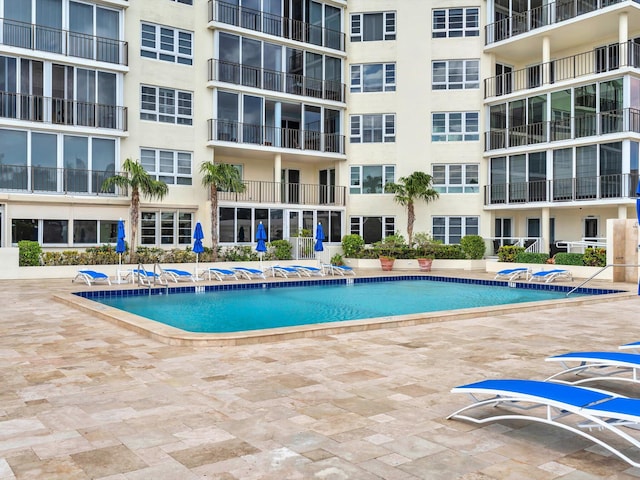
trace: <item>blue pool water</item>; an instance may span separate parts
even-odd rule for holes
[[[300,286],[302,282],[296,282],[296,286],[280,286],[276,288],[269,284],[264,284],[265,288],[255,288],[214,291],[199,293],[180,293],[143,295],[138,290],[131,296],[124,295],[93,299],[102,303],[191,332],[222,333],[359,319],[393,316],[413,313],[438,311],[565,298],[566,287],[555,290],[505,287],[503,282],[487,282],[492,286],[485,285],[436,281],[403,280],[393,281],[357,283],[349,285],[318,281],[311,286]]]

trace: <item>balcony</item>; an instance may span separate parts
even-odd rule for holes
[[[547,26],[552,25],[584,15],[620,3],[626,3],[630,0],[560,0],[529,10],[515,13],[511,16],[485,26],[485,45],[487,45],[514,37]],[[633,0],[636,4],[639,0]]]
[[[208,119],[209,141],[218,141],[258,145],[270,147],[318,152],[345,154],[345,136],[335,133],[323,133],[319,131],[274,127],[241,123],[226,120]]]
[[[77,32],[56,29],[44,26],[25,23],[7,19],[0,19],[0,41],[3,45],[47,52],[121,65],[128,65],[128,42],[110,38],[93,36]]]
[[[625,199],[635,198],[635,193],[638,182],[638,174],[615,174],[591,177],[579,177],[537,181],[499,184],[488,185],[484,187],[484,205],[495,205],[514,206],[535,203],[555,203]]]
[[[339,82],[322,80],[301,75],[276,71],[213,59],[208,60],[208,80],[263,89],[272,91],[341,102],[345,102],[345,85]]]
[[[345,34],[339,31],[334,30],[292,19],[246,8],[217,0],[209,0],[208,4],[209,10],[208,22],[218,22],[292,40],[343,51],[345,51]]]
[[[544,63],[535,64],[523,69],[484,79],[484,98],[499,96],[532,89],[546,85],[592,75],[614,71],[625,67],[640,68],[640,45],[630,41],[622,44],[616,44]]]
[[[259,181],[244,181],[245,191],[241,193],[233,192],[218,192],[218,198],[222,201],[282,204],[313,205],[345,206],[346,187],[311,184]]]
[[[549,121],[501,129],[492,129],[485,133],[485,151],[516,147],[602,135],[626,132],[640,133],[640,109],[625,109],[577,116],[561,121]]]
[[[111,129],[127,131],[127,108],[113,105],[107,105],[34,95],[26,95],[9,92],[0,92],[0,118],[5,118],[52,124]]]
[[[126,195],[126,192],[119,192],[119,189],[113,188],[107,192],[102,192],[101,187],[105,179],[114,175],[116,171],[97,171],[82,169],[76,169],[18,165],[12,165],[0,164],[0,191],[7,191],[24,193],[73,194],[103,196]]]

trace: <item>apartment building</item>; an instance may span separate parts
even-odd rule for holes
[[[202,221],[207,238],[210,227],[208,192],[201,184],[200,165],[207,160],[232,164],[242,173],[245,192],[220,192],[220,245],[253,245],[258,223],[264,223],[270,240],[294,238],[300,232],[322,222],[328,243],[338,245],[343,235],[358,232],[369,244],[406,227],[406,212],[383,187],[417,170],[430,173],[441,198],[426,206],[418,205],[415,232],[425,232],[446,243],[458,243],[463,235],[478,234],[501,243],[527,239],[539,250],[548,251],[553,241],[603,237],[606,219],[632,217],[638,166],[638,88],[635,20],[640,8],[633,0],[526,4],[506,1],[336,0],[0,0],[0,247],[12,246],[22,239],[37,240],[46,248],[81,248],[115,241],[117,219],[129,217],[129,195],[125,190],[102,191],[102,181],[119,170],[124,158],[138,159],[151,175],[169,184],[169,194],[161,201],[142,200],[139,245],[170,248],[190,246],[194,223]]]

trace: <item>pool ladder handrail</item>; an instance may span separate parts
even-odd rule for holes
[[[636,264],[607,264],[595,273],[578,285],[566,293],[566,297],[577,290],[583,286],[598,275],[610,267],[640,267],[640,265]]]
[[[138,287],[147,286],[149,295],[151,295],[151,289],[160,283],[161,287],[163,282],[159,281],[162,270],[159,263],[156,261],[153,265],[153,275],[152,279],[147,279],[149,283],[145,284],[142,277],[139,273],[138,275]],[[138,271],[147,271],[143,263],[139,262],[138,265]],[[165,286],[166,294],[168,294],[169,290],[168,281]]]

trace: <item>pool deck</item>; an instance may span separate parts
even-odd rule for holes
[[[633,468],[588,441],[557,428],[522,422],[498,422],[481,427],[444,418],[469,401],[467,396],[449,393],[452,387],[486,378],[518,378],[543,379],[558,371],[558,365],[543,360],[549,355],[579,350],[614,350],[622,343],[640,340],[640,297],[604,298],[595,302],[517,312],[501,312],[439,322],[244,345],[207,347],[165,344],[54,300],[52,296],[90,288],[67,280],[0,281],[0,480],[170,480],[215,479],[428,480],[553,479],[580,480],[640,478],[640,469]],[[635,291],[636,285],[593,281],[590,286]],[[602,386],[640,397],[640,386],[623,386],[609,382]],[[447,271],[447,275],[491,278],[483,274]],[[578,280],[558,284],[578,285]]]

